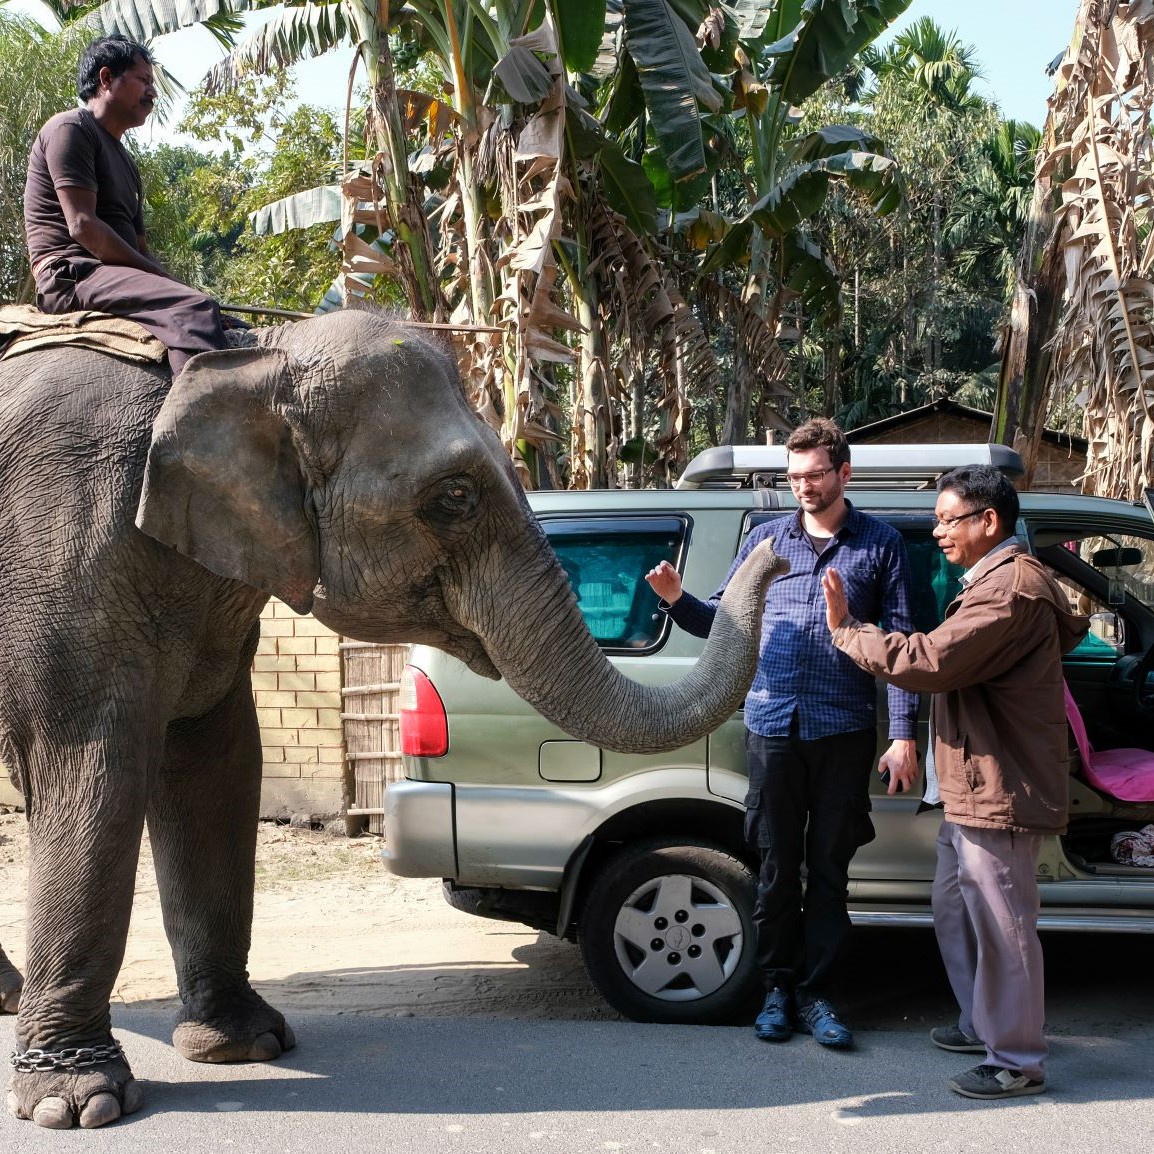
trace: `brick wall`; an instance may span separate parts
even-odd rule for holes
[[[263,745],[263,770],[261,810],[262,817],[290,817],[296,814],[331,816],[340,813],[345,806],[344,789],[345,754],[342,731],[341,663],[337,636],[310,616],[299,616],[280,601],[271,598],[262,614],[260,643],[253,665],[252,683]],[[22,805],[23,800],[0,766],[0,804]]]
[[[253,665],[252,683],[263,747],[262,817],[275,817],[302,814],[333,815],[342,809],[345,758],[342,733],[339,637],[310,616],[299,616],[278,600],[271,598],[262,614],[260,642]]]
[[[271,598],[262,614],[260,642],[253,666],[252,682],[263,746],[263,770],[261,810],[262,817],[289,817],[298,814],[328,817],[340,813],[346,804],[344,794],[345,755],[342,732],[341,662],[337,636],[310,616],[299,616],[282,603]],[[0,765],[0,804],[23,805],[23,800]]]

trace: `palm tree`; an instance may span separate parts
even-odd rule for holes
[[[885,50],[866,50],[862,61],[875,80],[867,94],[879,132],[896,147],[904,143],[901,156],[908,170],[910,216],[926,212],[931,256],[921,338],[924,370],[932,376],[941,366],[941,339],[938,321],[940,287],[943,278],[944,224],[949,208],[947,201],[956,185],[977,124],[980,131],[989,131],[994,110],[970,89],[979,74],[974,46],[964,44],[954,32],[945,32],[925,16],[899,35]],[[907,351],[919,342],[914,302],[911,298],[907,306],[904,340]],[[902,231],[914,235],[919,231],[917,221],[903,220]]]
[[[968,276],[996,269],[1005,289],[1007,304],[1013,293],[1015,265],[1025,232],[1034,186],[1034,167],[1041,136],[1037,128],[1027,123],[1007,120],[999,122],[994,136],[983,143],[977,166],[963,177],[956,201],[951,207],[946,222],[945,242],[955,252],[959,271]]]
[[[892,77],[924,97],[929,115],[938,115],[942,110],[963,111],[973,108],[979,99],[971,90],[972,81],[980,76],[975,46],[961,43],[955,32],[946,33],[928,16],[920,19],[900,34],[883,50],[868,48],[862,53],[862,64],[879,79]]]

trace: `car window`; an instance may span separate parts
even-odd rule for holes
[[[1149,607],[1154,607],[1154,542],[1146,538],[1129,534],[1112,533],[1108,536],[1086,538],[1074,543],[1079,556],[1107,578],[1108,582],[1113,583]]]
[[[589,630],[603,648],[633,652],[656,648],[668,627],[668,617],[658,610],[658,598],[644,580],[644,574],[664,559],[677,567],[687,532],[687,520],[679,517],[587,518],[578,519],[542,519],[542,525],[563,567],[568,574]]]
[[[1089,618],[1090,628],[1083,640],[1068,654],[1067,658],[1113,661],[1124,652],[1124,621],[1103,601],[1074,579],[1048,565],[1050,574],[1067,595],[1070,609]]]
[[[948,561],[933,536],[930,523],[903,518],[893,522],[902,533],[905,540],[911,575],[911,608],[915,631],[925,634],[937,627],[944,618],[945,609],[955,598],[960,590],[960,578],[965,569]]]
[[[1154,539],[1116,530],[1111,526],[1084,526],[1075,524],[1064,528],[1050,525],[1031,526],[1031,534],[1038,557],[1046,563],[1070,596],[1071,608],[1090,617],[1090,632],[1070,656],[1085,661],[1113,662],[1117,657],[1135,647],[1142,648],[1143,621],[1154,607]]]

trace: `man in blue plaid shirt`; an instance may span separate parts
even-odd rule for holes
[[[757,527],[746,539],[722,587],[706,602],[684,592],[678,572],[664,561],[646,576],[677,624],[697,636],[707,636],[725,583],[756,544],[770,535],[791,569],[771,583],[765,603],[759,665],[745,707],[749,791],[746,798],[746,838],[761,860],[755,919],[757,957],[768,993],[754,1030],[763,1041],[785,1041],[797,1027],[826,1047],[850,1048],[854,1039],[831,1000],[836,968],[851,931],[847,905],[849,863],[856,849],[874,838],[867,787],[876,747],[876,690],[874,678],[833,647],[826,624],[822,574],[832,564],[843,577],[852,616],[897,632],[911,631],[909,566],[900,532],[854,508],[843,494],[851,473],[849,444],[834,422],[815,418],[796,429],[787,442],[787,475],[800,509]],[[918,697],[890,686],[889,691],[889,746],[878,761],[878,773],[888,774],[888,793],[913,789],[918,773],[915,741]],[[807,879],[803,896],[801,872],[804,862]]]

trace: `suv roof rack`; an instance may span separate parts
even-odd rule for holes
[[[998,443],[949,443],[945,444],[883,444],[851,445],[853,476],[850,487],[866,485],[873,488],[930,488],[940,475],[956,467],[978,464],[995,466],[1010,478],[1021,477],[1026,469],[1017,451]],[[679,489],[698,489],[787,488],[786,469],[786,449],[784,445],[740,446],[725,445],[706,449],[691,460],[675,486]]]

